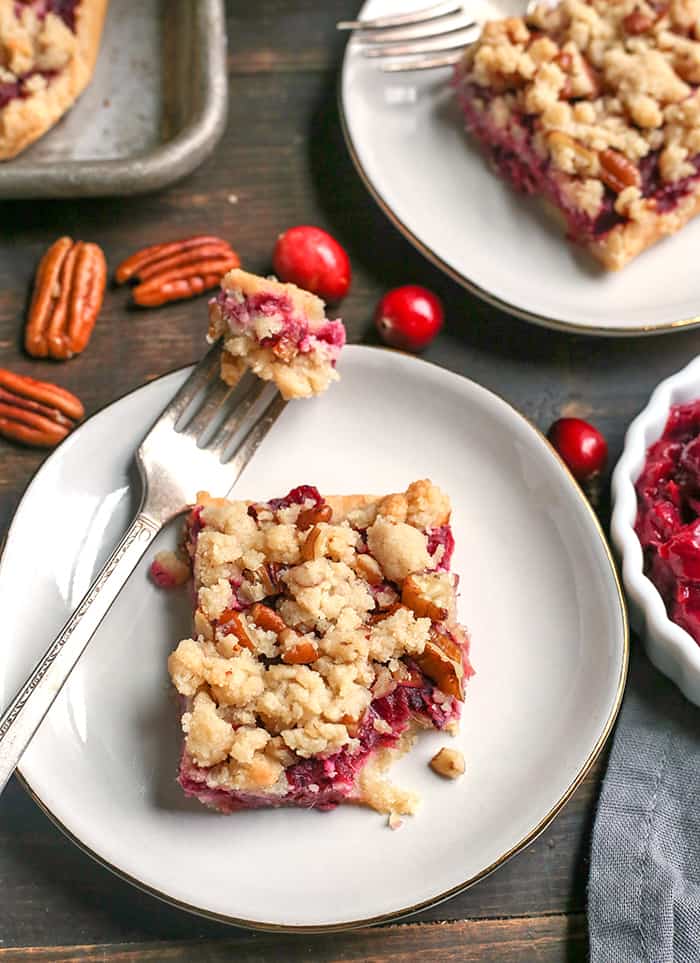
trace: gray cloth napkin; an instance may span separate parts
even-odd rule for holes
[[[675,686],[651,665],[635,639],[629,680],[602,789],[593,834],[588,896],[591,963],[700,963],[700,709],[689,703]]]

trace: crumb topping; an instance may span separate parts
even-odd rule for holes
[[[438,662],[460,660],[453,673],[462,672],[459,628],[455,622],[456,577],[435,567],[437,553],[428,553],[429,531],[449,522],[450,504],[446,496],[429,480],[415,482],[404,493],[358,504],[340,499],[327,504],[314,489],[298,488],[285,499],[263,503],[229,502],[202,494],[190,517],[186,544],[195,576],[195,637],[181,640],[167,664],[174,687],[190,702],[182,720],[187,752],[196,765],[206,770],[208,788],[285,790],[285,770],[303,760],[330,757],[341,750],[359,752],[358,732],[373,700],[393,691],[420,666],[435,687],[437,706],[454,704],[449,688],[439,691],[446,671]],[[385,811],[412,811],[411,797],[376,784],[376,777],[366,775],[377,798],[385,794]],[[374,733],[392,732],[385,719],[369,716]]]
[[[568,196],[591,217],[600,209],[604,185],[617,194],[643,183],[643,159],[659,151],[658,168],[662,183],[673,184],[699,172],[693,161],[700,152],[700,0],[673,0],[668,4],[647,0],[563,0],[556,7],[540,4],[529,16],[486,23],[479,41],[467,50],[458,71],[458,84],[473,87],[474,95],[498,127],[510,130],[514,137],[523,137],[520,117],[528,117],[534,147],[541,158],[549,160],[555,169],[579,180]],[[643,216],[641,205],[631,205],[629,195],[617,210],[633,218]]]
[[[389,579],[395,582],[401,582],[412,573],[423,571],[430,566],[431,560],[427,548],[427,538],[424,532],[405,522],[397,522],[380,514],[367,532],[367,541],[370,551]]]

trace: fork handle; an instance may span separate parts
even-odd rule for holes
[[[3,790],[27,746],[92,637],[131,573],[162,527],[145,513],[139,512],[121,542],[93,582],[85,596],[0,718],[0,793]]]

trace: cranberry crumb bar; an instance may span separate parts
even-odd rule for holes
[[[413,813],[418,796],[393,786],[381,776],[391,759],[408,748],[416,726],[456,731],[466,681],[471,674],[466,631],[456,622],[455,602],[457,579],[449,570],[453,547],[449,500],[435,485],[425,480],[412,483],[404,494],[321,497],[314,487],[303,485],[282,498],[263,503],[233,502],[201,495],[186,524],[186,547],[193,563],[196,604],[193,637],[180,642],[168,661],[172,682],[185,701],[181,724],[186,737],[178,781],[186,793],[223,812],[270,806],[315,807],[326,811],[343,802],[361,803],[387,813]]]
[[[270,278],[263,278],[235,268],[223,277],[220,293],[210,303],[209,340],[224,338],[224,353],[222,359],[222,378],[234,386],[248,367],[262,379],[275,381],[284,399],[305,397],[325,391],[331,381],[339,379],[335,367],[339,353],[345,342],[345,331],[341,320],[328,320],[325,316],[324,301],[290,283],[284,284]]]
[[[469,47],[456,69],[455,88],[468,128],[485,148],[496,170],[523,192],[541,195],[565,220],[570,238],[584,245],[607,269],[619,269],[657,240],[682,228],[700,208],[700,0],[563,0],[558,6],[539,5],[528,17],[487,22],[477,43]]]
[[[0,161],[12,158],[47,131],[65,112],[88,84],[95,64],[108,0],[0,0]]]

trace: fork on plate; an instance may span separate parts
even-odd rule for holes
[[[336,24],[338,30],[353,31],[353,40],[358,42],[364,57],[384,59],[380,66],[383,72],[400,72],[431,69],[453,65],[461,59],[465,48],[479,38],[482,25],[466,12],[462,2],[447,0],[413,12],[367,20],[342,21]],[[537,0],[528,0],[526,11],[530,11],[536,4]]]
[[[217,342],[195,368],[152,427],[135,454],[142,485],[140,508],[123,538],[93,582],[88,591],[0,718],[0,793],[44,717],[126,581],[163,526],[195,503],[198,490],[206,489],[222,497],[228,493],[287,404],[272,385],[248,374],[236,389],[225,384],[219,377],[221,346]]]

